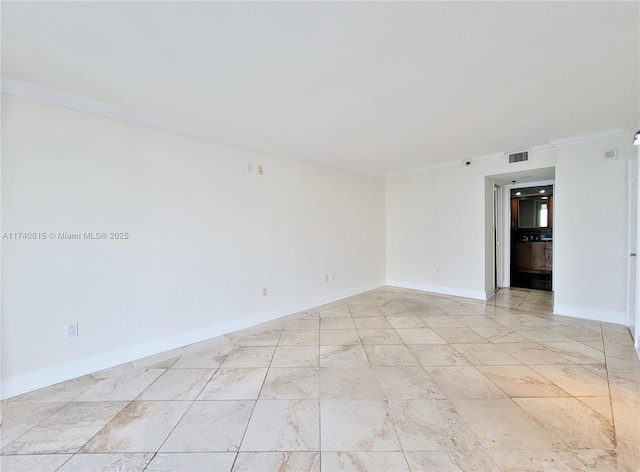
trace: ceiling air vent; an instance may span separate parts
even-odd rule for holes
[[[514,163],[528,161],[528,151],[524,151],[524,152],[509,154],[509,163]]]

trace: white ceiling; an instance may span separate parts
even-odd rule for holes
[[[639,2],[137,2],[1,2],[2,39],[2,73],[4,77],[196,125],[212,131],[262,143],[265,147],[301,158],[378,175],[502,152],[516,151],[562,138],[618,128],[629,129],[638,113],[639,27]]]

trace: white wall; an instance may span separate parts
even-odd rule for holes
[[[484,177],[543,168],[556,166],[554,205],[554,267],[555,313],[625,324],[627,236],[626,160],[629,154],[628,135],[586,143],[561,147],[556,151],[532,153],[529,162],[510,165],[503,159],[472,162],[468,167],[463,165],[388,179],[386,208],[387,226],[387,279],[389,284],[482,299],[489,295],[493,274],[489,267],[491,261],[487,254],[491,247],[490,241],[491,207],[489,203],[490,180]],[[603,150],[619,148],[619,159],[612,161],[603,161]]]
[[[626,320],[628,219],[627,214],[627,160],[630,156],[629,136],[592,142],[559,148],[556,170],[556,184],[554,202],[556,215],[554,232],[555,258],[554,288],[555,292],[554,313],[623,324]],[[618,148],[619,156],[616,160],[604,161],[603,150]]]
[[[486,252],[493,244],[492,233],[486,228],[492,224],[493,192],[493,180],[484,177],[504,173],[555,166],[555,152],[532,154],[529,162],[508,165],[505,159],[472,161],[471,165],[466,166],[462,163],[458,166],[387,179],[386,217],[387,221],[387,280],[390,285],[416,288],[455,295],[484,299],[491,290],[493,273],[486,265],[491,262],[491,256],[486,256]]]
[[[200,139],[7,95],[2,101],[2,232],[34,231],[43,232],[127,231],[127,241],[54,240],[32,241],[2,241],[2,393],[4,397],[284,315],[385,284],[384,183],[382,179]],[[80,337],[65,338],[65,324],[78,321]],[[247,174],[247,162],[264,165],[265,176]],[[336,273],[336,281],[325,283],[323,274]],[[268,298],[261,297],[261,288],[268,287]]]

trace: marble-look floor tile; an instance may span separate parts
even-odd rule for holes
[[[272,346],[248,346],[234,349],[227,357],[221,366],[223,368],[234,368],[257,367],[269,367],[276,348]]]
[[[319,361],[319,350],[318,346],[278,346],[271,362],[271,367],[318,367]]]
[[[518,333],[534,342],[572,342],[572,339],[548,328],[544,327],[514,327],[513,330]]]
[[[636,364],[640,364],[637,352],[633,346],[605,342],[604,344],[605,354],[607,358],[612,357],[618,359],[625,360],[631,362],[635,362]]]
[[[350,303],[349,308],[352,318],[363,317],[372,317],[377,316],[382,317],[383,315],[381,311],[374,304],[373,306],[365,305],[354,305]]]
[[[282,334],[279,341],[279,345],[304,345],[315,346],[319,345],[320,331],[318,330],[285,330]]]
[[[319,405],[317,400],[259,400],[252,415],[241,446],[240,451],[318,451],[320,446],[319,439]],[[264,433],[269,430],[269,434]]]
[[[357,329],[362,342],[362,344],[403,344],[403,342],[397,334],[394,329]]]
[[[490,450],[489,454],[497,465],[499,470],[507,472],[528,472],[551,471],[574,472],[589,472],[593,471],[604,472],[618,472],[616,453],[610,450],[592,450],[561,451],[549,449],[530,449],[528,450]]]
[[[149,369],[168,369],[186,352],[181,348],[161,353],[155,355],[140,359],[131,362],[131,366],[135,369],[140,369],[144,370]]]
[[[130,452],[156,452],[172,430],[188,409],[191,402],[169,401],[136,401],[131,403],[85,445],[82,450],[83,453]]]
[[[159,377],[143,392],[137,398],[137,400],[195,400],[209,380],[213,374],[214,370],[210,369],[169,369]]]
[[[530,367],[541,375],[549,380],[568,393],[573,396],[609,396],[609,387],[606,380],[577,365],[535,365]]]
[[[349,316],[350,317],[336,318],[320,318],[320,330],[345,329],[349,330],[351,329],[355,329],[356,327],[353,319]]]
[[[326,309],[319,312],[320,319],[325,318],[351,318],[351,314],[346,304],[339,306],[335,307]]]
[[[354,472],[386,471],[401,472],[410,472],[403,452],[322,452],[322,472],[329,472],[343,471]]]
[[[554,444],[554,437],[532,418],[510,398],[492,398],[494,399],[460,400],[455,402],[455,408],[458,413],[485,448],[489,450],[510,450],[543,449],[552,448]]]
[[[461,322],[454,318],[450,316],[446,315],[420,315],[420,319],[424,321],[427,326],[431,328],[442,327],[466,327]]]
[[[368,368],[370,365],[364,349],[362,345],[347,345],[343,346],[320,346],[320,367],[336,367],[340,368],[355,367]]]
[[[448,399],[476,399],[491,398],[498,399],[507,395],[485,376],[475,366],[439,366],[437,367],[425,367],[426,371],[435,382]]]
[[[170,369],[187,368],[216,369],[226,360],[228,354],[233,350],[234,343],[226,343],[220,343],[216,345],[208,345],[201,343],[189,346],[185,349],[186,353],[172,365]]]
[[[381,395],[378,385],[377,379],[371,369],[355,368],[322,368],[320,372],[320,397],[324,399],[380,399]]]
[[[426,327],[424,328],[402,329],[397,329],[396,331],[404,343],[413,345],[426,344],[446,344],[446,341],[439,336],[434,329]],[[440,329],[449,329],[447,328],[437,328]]]
[[[498,347],[492,344],[452,344],[451,346],[455,349],[470,363],[477,366],[485,365],[496,365],[500,366],[517,365],[522,365],[519,361],[506,353]]]
[[[469,362],[459,353],[448,344],[424,344],[422,345],[409,345],[408,347],[422,366],[426,367],[431,366],[464,365],[469,365]]]
[[[5,447],[29,430],[64,407],[66,403],[27,402],[25,401],[15,402],[9,401],[4,404],[2,420],[0,428],[0,447]]]
[[[125,402],[79,402],[68,404],[30,430],[3,449],[2,454],[42,454],[75,453],[126,406]]]
[[[327,399],[321,401],[321,419],[322,451],[401,451],[401,447],[384,401],[378,400],[343,400]]]
[[[636,408],[640,408],[640,384],[634,381],[618,377],[610,377],[609,382],[611,400],[617,402],[632,406]]]
[[[553,352],[577,364],[584,364],[605,363],[605,357],[603,353],[580,342],[556,342],[548,343],[541,343],[541,345]]]
[[[7,472],[56,472],[71,456],[71,454],[52,454],[48,455],[18,455],[0,456],[0,470]]]
[[[527,397],[531,398],[540,397],[556,397],[569,396],[569,394],[561,389],[551,382],[526,366],[479,366],[478,369],[510,397]]]
[[[308,320],[308,319],[304,320],[300,319],[295,319],[284,322],[284,330],[318,330],[319,328],[319,319]]]
[[[395,329],[406,329],[427,328],[425,322],[415,315],[411,313],[409,314],[389,316],[387,314],[387,319],[390,325]]]
[[[633,346],[633,339],[628,329],[624,330],[625,331],[607,329],[606,327],[602,329],[603,338],[606,343],[615,343],[624,345]]]
[[[490,327],[499,328],[503,326],[491,319],[486,316],[476,315],[468,315],[464,316],[457,316],[453,318],[460,323],[460,327],[476,328],[481,327]]]
[[[428,471],[449,472],[460,471],[489,472],[497,470],[497,466],[488,454],[483,449],[475,449],[473,450],[459,450],[422,452],[416,451],[405,453],[411,472],[424,472]]]
[[[451,344],[469,344],[488,343],[488,341],[470,328],[458,328],[438,327],[433,329],[442,339]]]
[[[284,400],[295,399],[315,399],[319,398],[319,370],[316,368],[270,368],[260,392],[260,399]]]
[[[396,366],[400,367],[419,366],[420,364],[410,350],[404,345],[365,345],[364,348],[371,366]]]
[[[616,450],[618,462],[618,472],[638,472],[638,464],[640,464],[640,444],[624,440],[619,438],[617,441],[617,446]]]
[[[317,452],[311,452],[290,451],[286,452],[239,452],[233,468],[233,472],[320,472],[320,454]]]
[[[613,401],[612,405],[615,422],[615,427],[617,438],[640,445],[640,408]]]
[[[257,399],[263,384],[268,369],[264,368],[244,368],[242,369],[219,369],[213,376],[203,389],[197,400],[250,400]]]
[[[579,400],[609,420],[613,422],[613,414],[611,408],[611,398],[602,396],[604,397],[575,397]]]
[[[602,342],[602,335],[601,330],[595,331],[586,327],[571,325],[566,325],[562,326],[554,326],[549,328],[577,342]]]
[[[73,379],[10,398],[10,402],[44,402],[51,403],[55,402],[64,403],[71,401],[90,388],[104,379],[94,375],[87,375]]]
[[[613,449],[615,445],[615,436],[612,422],[575,398],[521,398],[513,400],[549,432],[554,436],[554,447],[561,449]]]
[[[331,330],[322,330],[320,334],[320,344],[324,346],[353,345],[362,344],[357,330],[353,329],[343,330],[333,329]]]
[[[430,400],[415,399],[411,400],[389,400],[389,413],[393,422],[401,444],[404,451],[421,451],[471,449],[477,449],[481,448],[480,444],[464,422],[459,417],[451,403],[446,400]]]
[[[373,367],[372,371],[377,381],[379,389],[383,399],[431,399],[433,400],[446,398],[437,385],[421,367]]]
[[[497,346],[519,361],[526,365],[549,364],[567,364],[572,362],[569,360],[551,351],[536,343],[530,342],[525,343],[498,343]]]
[[[59,469],[58,472],[108,472],[115,471],[142,472],[153,457],[152,453],[116,453],[114,454],[76,454]]]
[[[506,327],[498,326],[484,326],[486,327],[479,326],[470,328],[491,343],[517,343],[527,341],[527,338]]]
[[[359,318],[353,318],[353,322],[357,329],[392,329],[392,327],[385,317],[361,317]]]
[[[143,369],[141,370],[122,370],[118,371],[111,376],[99,382],[77,397],[74,401],[82,402],[91,401],[103,402],[110,401],[132,401],[159,377],[166,370],[162,369]]]
[[[161,447],[160,452],[224,452],[237,451],[250,418],[255,404],[253,401],[198,401],[193,403],[187,412],[182,418]]]
[[[234,463],[236,457],[236,453],[220,452],[222,453],[157,453],[144,472],[229,472]]]

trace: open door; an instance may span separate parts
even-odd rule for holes
[[[636,348],[640,346],[639,340],[637,339],[638,319],[638,272],[637,261],[638,239],[638,158],[639,157],[635,156],[628,160],[628,182],[629,234],[629,247],[628,280],[627,315],[627,324],[633,337]],[[640,147],[637,152],[640,154]]]

